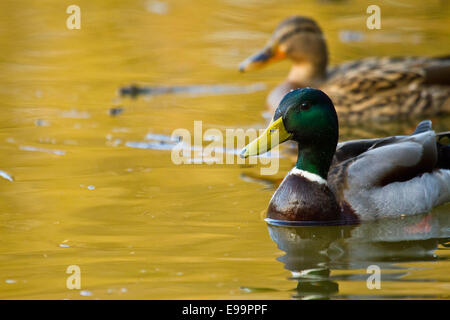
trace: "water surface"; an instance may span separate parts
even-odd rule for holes
[[[253,179],[259,172],[259,166],[193,164],[178,166],[171,163],[169,141],[160,142],[178,128],[193,129],[194,120],[203,120],[203,128],[264,128],[264,102],[268,91],[286,76],[290,63],[283,62],[253,73],[239,74],[238,63],[262,46],[278,22],[293,13],[313,16],[319,23],[327,36],[332,64],[373,55],[437,55],[450,53],[449,30],[450,9],[446,1],[381,1],[382,31],[369,31],[365,26],[367,2],[361,1],[249,1],[222,0],[194,1],[76,1],[82,11],[81,30],[67,30],[66,25],[66,4],[58,1],[7,1],[0,2],[0,48],[0,153],[0,299],[194,299],[391,298],[449,298],[450,287],[448,240],[449,236],[448,205],[422,216],[347,227],[268,227],[264,221],[264,211],[274,190],[272,185]],[[341,139],[410,133],[415,122],[343,127]],[[161,87],[195,86],[193,91],[187,90],[134,98],[119,96],[119,88],[133,84]],[[368,290],[366,267],[374,264],[381,266],[383,282],[381,290]],[[82,290],[68,290],[66,268],[76,264],[81,268]],[[291,158],[280,159],[280,170],[274,179],[281,179],[292,166]],[[432,120],[437,129],[449,129],[450,118],[437,118]]]

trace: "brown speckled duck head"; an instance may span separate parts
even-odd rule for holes
[[[240,71],[244,72],[256,69],[264,66],[272,62],[281,60],[287,58],[293,62],[293,66],[287,80],[299,84],[310,85],[312,81],[321,79],[325,77],[328,60],[328,55],[327,46],[322,32],[319,26],[313,19],[302,16],[293,16],[282,21],[274,31],[271,38],[263,49],[259,52],[243,61],[240,65]]]

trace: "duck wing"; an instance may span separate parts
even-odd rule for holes
[[[338,143],[335,154],[332,162],[331,169],[339,165],[347,160],[352,159],[363,153],[367,151],[374,146],[382,142],[387,141],[392,141],[399,137],[389,137],[385,138],[365,139],[354,140]]]
[[[347,160],[355,157],[371,149],[379,147],[383,145],[393,144],[397,142],[406,137],[407,136],[393,136],[389,137],[369,139],[364,139],[352,140],[338,143],[331,167],[334,167]],[[415,130],[411,135],[414,135],[432,130],[432,122],[429,120],[425,120],[420,122],[417,126]],[[446,132],[438,134],[438,137],[444,137]]]
[[[364,151],[358,155],[337,163],[331,168],[328,178],[329,185],[335,194],[339,202],[351,208],[362,220],[388,216],[392,217],[419,213],[429,211],[436,205],[450,201],[450,170],[438,166],[440,156],[435,132],[426,124],[418,125],[417,132],[410,136],[402,136],[377,139]]]

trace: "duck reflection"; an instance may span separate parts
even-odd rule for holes
[[[371,265],[378,265],[381,269],[381,281],[407,281],[402,279],[407,272],[404,266],[398,266],[399,262],[425,261],[439,259],[434,253],[440,243],[447,247],[450,237],[450,217],[448,208],[435,211],[429,214],[393,219],[387,219],[351,226],[307,226],[279,225],[276,221],[267,220],[270,237],[285,254],[277,259],[293,274],[290,280],[298,281],[293,298],[300,299],[327,299],[339,293],[339,281],[364,281],[363,286],[370,275],[365,273],[366,268]],[[358,274],[352,273],[348,275],[333,276],[330,271],[337,270],[356,270],[364,270]]]

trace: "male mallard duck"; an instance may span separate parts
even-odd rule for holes
[[[412,135],[349,141],[338,144],[338,120],[336,111],[330,98],[320,90],[306,88],[292,91],[285,96],[276,110],[272,121],[264,133],[242,150],[241,157],[246,157],[264,153],[278,144],[288,140],[296,141],[298,145],[298,156],[296,165],[284,179],[272,197],[268,209],[267,217],[272,219],[294,221],[357,221],[416,214],[426,212],[436,206],[450,201],[450,147],[439,142],[444,137],[450,137],[450,132],[436,134],[431,127],[431,121],[422,121]]]
[[[450,56],[437,58],[415,57],[391,58],[368,58],[350,62],[328,69],[328,55],[327,46],[322,31],[314,20],[301,16],[294,16],[285,20],[277,27],[268,43],[262,51],[246,59],[240,66],[240,72],[248,71],[265,65],[271,62],[287,58],[293,61],[293,65],[287,79],[270,93],[267,100],[268,107],[275,110],[284,95],[293,89],[305,87],[319,87],[329,95],[333,100],[341,120],[356,121],[369,119],[388,120],[412,118],[419,116],[432,116],[441,114],[450,113]]]

